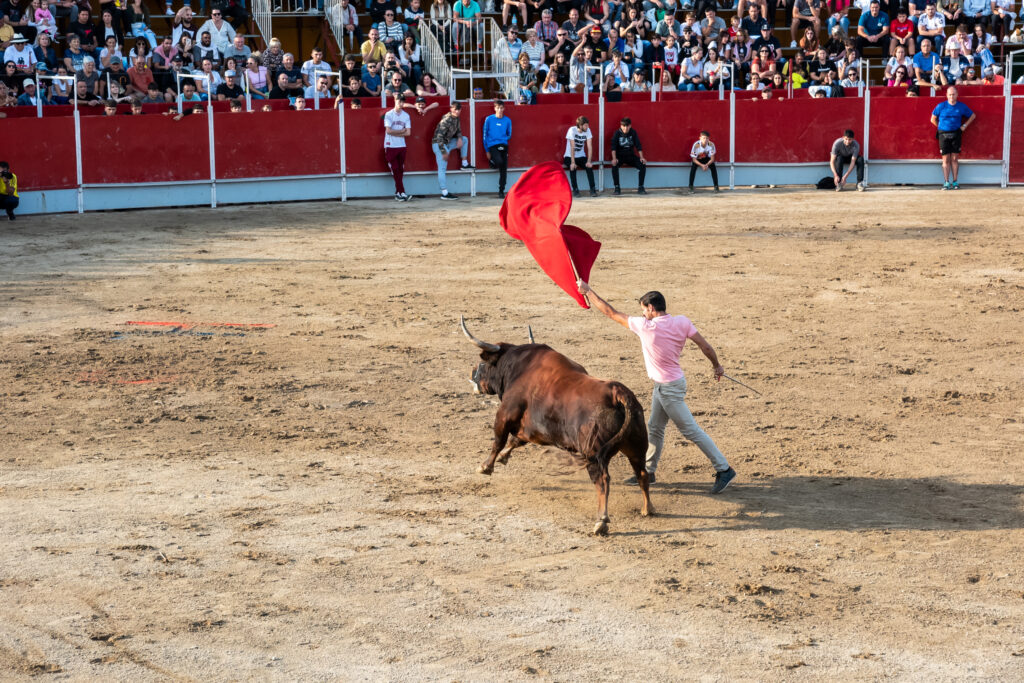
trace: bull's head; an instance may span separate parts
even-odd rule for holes
[[[497,394],[501,392],[501,376],[497,368],[498,362],[507,350],[516,347],[506,344],[495,344],[479,340],[470,333],[466,325],[464,316],[460,316],[461,329],[468,338],[481,349],[481,361],[472,372],[471,381],[474,387],[474,393]],[[530,345],[535,343],[532,328],[528,326],[528,337]]]

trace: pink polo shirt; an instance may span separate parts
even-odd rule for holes
[[[628,317],[628,326],[640,339],[646,367],[649,377],[656,383],[667,383],[685,378],[679,363],[679,359],[686,340],[696,334],[698,330],[686,316],[662,315],[647,321],[644,317]]]

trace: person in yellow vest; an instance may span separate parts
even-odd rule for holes
[[[15,174],[11,173],[8,162],[4,161],[0,161],[0,199],[10,221],[15,221],[14,209],[18,206],[19,202],[17,183],[17,178]]]

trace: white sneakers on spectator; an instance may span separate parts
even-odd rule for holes
[[[470,162],[466,159],[462,159],[461,163],[461,167],[464,168],[468,168]]]
[[[169,16],[174,16],[175,14],[174,10],[171,7],[167,7],[166,14]]]
[[[440,199],[445,200],[457,200],[458,196],[451,193],[446,190],[443,190],[440,196]]]
[[[794,40],[793,42],[792,40],[789,47],[792,48],[797,48],[798,46],[797,42]]]
[[[857,185],[857,191],[861,192],[865,191],[866,187],[864,183],[862,182],[858,182]]]
[[[409,202],[413,197],[405,193],[395,193],[395,201]]]

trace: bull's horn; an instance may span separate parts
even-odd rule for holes
[[[528,335],[529,343],[531,344],[535,344],[535,341],[534,336],[532,332],[532,327],[528,325]]]
[[[485,351],[496,352],[500,350],[498,345],[482,341],[474,337],[469,331],[465,322],[464,316],[460,316],[461,328],[463,332],[472,342]]]

